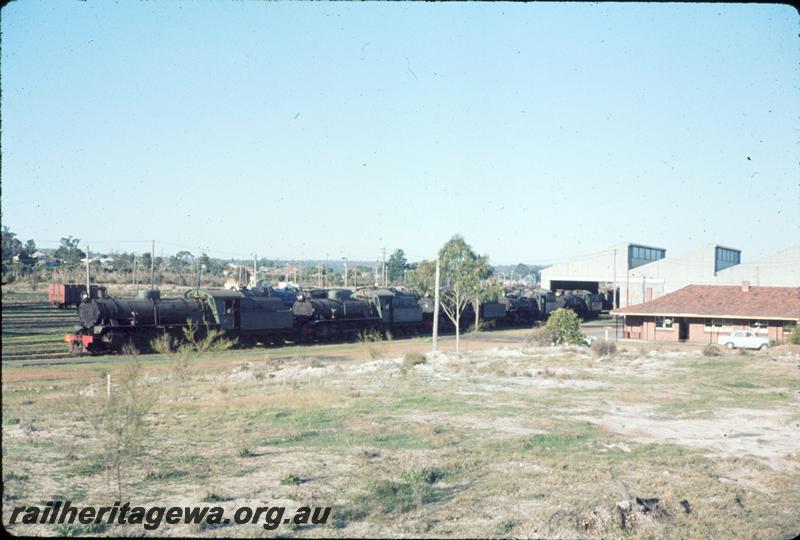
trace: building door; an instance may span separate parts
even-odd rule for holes
[[[689,325],[686,319],[682,318],[678,320],[679,328],[679,340],[682,341],[688,340],[689,336]]]

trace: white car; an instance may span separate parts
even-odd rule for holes
[[[769,347],[769,338],[757,335],[755,332],[747,330],[738,330],[733,332],[728,336],[720,336],[717,343],[730,349],[739,348],[758,349],[762,350]]]

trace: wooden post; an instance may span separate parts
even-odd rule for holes
[[[107,388],[107,396],[110,400],[111,394],[111,377],[110,373],[107,373],[106,379],[107,385],[106,390]]]
[[[440,262],[437,257],[435,273],[435,301],[433,317],[433,325],[432,350],[437,352],[438,340],[438,325],[439,313],[440,291]]]

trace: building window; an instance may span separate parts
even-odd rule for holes
[[[729,323],[732,322],[722,319],[705,319],[704,330],[706,332],[720,333],[721,332],[733,332],[733,326]]]
[[[640,246],[635,246],[631,245],[628,250],[629,262],[631,268],[634,268],[638,266],[662,259],[665,257],[665,250]]]
[[[753,331],[758,334],[764,334],[768,333],[768,322],[765,320],[751,320],[748,324],[749,328]]]
[[[740,263],[740,251],[726,248],[716,247],[715,252],[715,271],[717,271],[736,265]]]
[[[663,329],[673,329],[673,319],[670,317],[656,317],[655,320],[656,328]]]

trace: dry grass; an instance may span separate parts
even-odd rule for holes
[[[174,395],[171,370],[154,366],[144,372],[149,385],[163,391],[147,419],[152,435],[142,467],[128,477],[129,490],[141,504],[218,504],[229,510],[255,504],[332,505],[331,525],[304,530],[283,525],[273,533],[281,536],[552,537],[787,537],[800,528],[800,457],[792,443],[800,400],[796,353],[704,358],[699,351],[617,352],[614,362],[594,361],[588,349],[501,349],[449,355],[406,354],[364,362],[365,346],[356,343],[351,359],[321,361],[315,356],[279,359],[229,353],[227,364],[213,358],[195,367]],[[108,504],[110,486],[94,433],[80,407],[81,399],[105,390],[100,376],[55,377],[70,370],[36,368],[46,376],[39,380],[15,376],[17,368],[3,370],[4,523],[11,506],[67,497],[75,504]],[[261,527],[243,524],[216,531],[227,536],[261,536]],[[215,533],[185,526],[166,526],[157,535],[177,536]],[[67,534],[52,527],[15,527],[14,534]],[[135,533],[114,526],[96,533],[110,535]],[[397,377],[399,363],[415,375]]]

